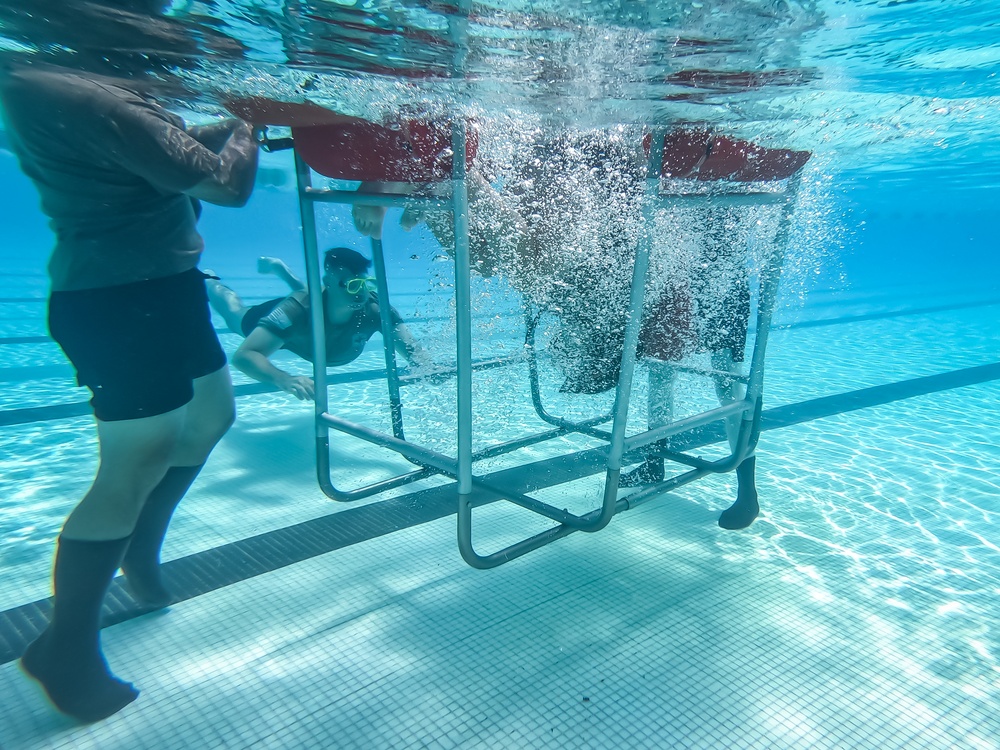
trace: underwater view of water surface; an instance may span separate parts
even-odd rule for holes
[[[938,0],[0,0],[0,748],[1000,748],[1000,326],[1000,17],[990,1]],[[311,327],[323,323],[327,368],[314,371]]]

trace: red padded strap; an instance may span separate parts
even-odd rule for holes
[[[347,116],[310,102],[297,103],[276,101],[262,97],[247,97],[227,101],[224,106],[234,115],[254,125],[293,126],[306,126],[329,125],[365,121],[358,118]]]
[[[234,114],[256,125],[291,126],[296,150],[305,162],[318,173],[338,179],[370,181],[426,182],[450,179],[452,171],[452,131],[450,123],[408,119],[382,126],[359,118],[342,115],[312,103],[294,103],[280,102],[259,97],[251,97],[228,102],[226,106]],[[478,134],[473,126],[467,129],[466,154],[466,168],[471,167],[478,148]]]
[[[325,176],[348,180],[418,182],[438,181],[451,178],[452,169],[452,131],[449,123],[408,120],[387,126],[366,122],[337,125],[292,128],[296,151],[311,168]],[[469,128],[466,145],[466,168],[471,167],[478,148],[478,138],[475,129]]]
[[[771,181],[785,179],[792,176],[803,167],[811,156],[810,152],[765,148],[747,141],[712,134],[706,130],[677,129],[665,136],[661,172],[664,178],[693,179],[704,181],[726,180],[744,182]],[[649,138],[643,144],[648,149]]]

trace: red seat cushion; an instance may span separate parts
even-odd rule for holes
[[[371,181],[427,182],[450,179],[452,175],[452,129],[450,123],[413,120],[404,120],[387,126],[361,121],[356,123],[292,128],[296,150],[307,164],[320,174],[339,179]],[[466,145],[466,168],[471,167],[478,148],[478,138],[475,128],[468,128]]]
[[[765,148],[750,142],[712,134],[705,130],[678,129],[667,133],[664,139],[663,155],[660,173],[664,178],[693,179],[704,181],[728,180],[742,182],[771,181],[785,179],[792,176],[802,168],[811,156],[810,152]],[[651,138],[647,136],[645,145],[647,152]]]
[[[382,125],[358,118],[346,116],[312,103],[282,102],[259,97],[229,100],[226,105],[230,112],[255,125],[291,126],[296,150],[305,162],[317,172],[329,177],[350,180],[373,181],[426,182],[450,179],[452,171],[452,130],[451,123],[409,119]],[[471,167],[478,148],[478,134],[473,126],[467,127],[466,168]]]

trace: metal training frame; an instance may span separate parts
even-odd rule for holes
[[[532,398],[536,414],[553,429],[472,452],[473,370],[506,365],[520,358],[473,362],[470,286],[469,201],[466,180],[467,123],[457,120],[452,123],[452,165],[450,197],[423,197],[406,194],[323,189],[312,186],[312,170],[297,152],[295,158],[314,346],[315,428],[318,484],[335,501],[357,500],[437,474],[454,478],[457,491],[458,547],[466,562],[476,568],[492,568],[576,531],[595,532],[605,527],[615,515],[709,474],[733,471],[754,449],[759,438],[765,352],[799,180],[801,165],[785,180],[784,191],[706,190],[664,192],[661,171],[667,134],[663,129],[652,133],[646,180],[645,221],[658,206],[780,206],[781,215],[771,250],[759,271],[755,340],[747,375],[681,368],[713,378],[725,377],[745,385],[745,396],[708,411],[627,437],[625,433],[639,339],[650,250],[647,238],[636,249],[621,367],[611,413],[575,423],[552,414],[542,404],[534,345],[534,324],[529,318],[526,323]],[[396,360],[382,240],[371,239],[371,247],[380,307],[392,435],[330,414],[326,375],[325,322],[316,220],[316,203],[332,203],[450,209],[455,222],[456,368],[452,371],[457,379],[457,452],[453,457],[407,441],[404,431],[401,388],[419,377],[400,373]],[[586,434],[608,443],[602,506],[579,516],[530,496],[492,485],[473,473],[473,463],[570,433]],[[727,457],[708,461],[688,453],[659,449],[656,453],[687,468],[682,473],[618,498],[622,461],[628,454],[669,437],[738,415],[741,419],[738,437]],[[334,487],[330,474],[330,429],[397,452],[419,468],[387,479],[349,490]],[[473,545],[473,489],[479,489],[552,520],[556,525],[501,549],[481,555]],[[669,182],[673,185],[702,179],[693,174]],[[611,421],[610,431],[598,426]]]

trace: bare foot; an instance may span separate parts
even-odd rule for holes
[[[400,226],[408,232],[425,220],[425,211],[411,207],[406,207],[400,219]]]
[[[257,263],[257,269],[259,274],[277,274],[279,269],[284,266],[284,262],[277,258],[266,256],[259,256]]]
[[[376,239],[381,239],[383,221],[386,212],[386,208],[382,206],[378,206],[362,204],[355,204],[352,208],[352,217],[355,227],[362,235]]]

